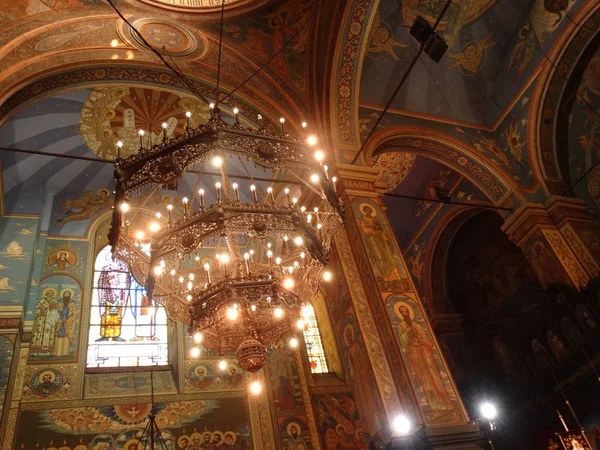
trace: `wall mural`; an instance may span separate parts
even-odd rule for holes
[[[333,394],[329,395],[317,395],[313,396],[313,403],[316,409],[317,421],[319,425],[320,434],[323,446],[325,450],[337,450],[342,449],[363,450],[367,450],[367,443],[365,434],[361,427],[355,403],[351,396],[346,394]]]
[[[351,380],[356,408],[359,414],[359,418],[357,422],[361,424],[360,428],[363,432],[373,435],[380,430],[386,419],[377,388],[365,348],[355,316],[347,313],[338,324],[338,334],[341,344],[344,364],[347,374]]]
[[[412,290],[404,264],[399,257],[395,247],[394,237],[389,231],[385,216],[380,207],[370,200],[357,198],[353,200],[352,204],[365,246],[372,262],[377,281],[381,291],[408,292]]]
[[[556,255],[543,237],[537,236],[533,236],[525,245],[524,251],[536,274],[542,286],[546,288],[551,284],[558,283],[567,284],[571,284],[571,280]]]
[[[76,279],[66,275],[53,275],[42,280],[39,290],[41,297],[37,304],[32,332],[32,338],[29,356],[31,360],[42,358],[53,358],[59,360],[70,360],[74,359],[77,351],[79,339],[78,331],[81,314],[82,290]]]
[[[8,218],[0,217],[0,305],[13,305],[23,303],[29,280],[29,274],[38,222],[38,219],[14,218]]]
[[[220,359],[202,359],[199,363],[197,360],[186,362],[185,385],[186,392],[211,391],[219,391],[237,389],[243,389],[244,385],[243,381],[247,378],[247,374],[241,369],[235,361],[228,361],[225,370],[221,370],[218,366]],[[188,350],[185,354],[189,354]]]
[[[82,407],[39,411],[22,411],[19,416],[17,427],[15,448],[39,448],[69,450],[141,450],[147,442],[140,440],[147,417],[152,411],[156,416],[156,420],[169,449],[199,450],[208,448],[227,450],[251,450],[253,446],[250,432],[248,406],[245,398],[231,398],[229,399],[177,401],[173,402],[161,402],[153,404],[136,402],[116,405]],[[218,413],[227,410],[227,414]]]
[[[1,422],[6,393],[8,385],[8,379],[11,371],[13,354],[13,342],[4,336],[0,335],[0,420]]]
[[[456,396],[451,381],[442,361],[442,358],[427,324],[423,313],[418,305],[414,301],[407,297],[399,295],[392,295],[386,300],[387,310],[393,324],[398,345],[402,348],[402,355],[413,382],[414,387],[419,403],[428,423],[432,424],[441,423],[458,423],[465,420],[463,413]]]
[[[310,439],[307,425],[304,421],[293,418],[282,420],[280,426],[280,433],[283,450],[308,450],[312,449],[312,445]]]

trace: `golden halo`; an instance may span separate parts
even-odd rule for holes
[[[102,196],[106,196],[110,195],[110,191],[107,189],[106,189],[103,188],[98,190],[98,194],[100,194]]]
[[[239,368],[236,363],[231,363],[227,365],[226,371],[229,375],[230,371],[230,367],[231,369],[232,367],[236,369],[237,373],[239,373]]]
[[[49,292],[53,292],[55,298],[58,293],[56,289],[51,287],[43,290],[42,293],[43,297],[46,297],[46,294]]]
[[[194,374],[199,377],[200,376],[205,376],[208,375],[208,371],[206,367],[202,365],[198,365],[194,370]],[[200,375],[200,372],[202,372],[202,374]]]
[[[344,328],[343,333],[343,337],[344,343],[348,346],[350,346],[351,345],[347,338],[346,337],[348,328],[349,330],[350,328],[353,337],[353,341],[356,337],[355,336],[355,332],[354,328],[351,324],[347,324]]]
[[[42,382],[44,375],[49,374],[51,378],[51,383],[55,383],[54,382],[56,379],[56,375],[53,371],[47,370],[43,372],[38,376],[38,381]]]
[[[236,433],[232,431],[228,431],[224,433],[224,438],[228,438],[226,437],[231,436],[233,440],[233,443],[235,443],[237,439]]]
[[[179,448],[184,449],[184,450],[188,448],[188,445],[190,441],[190,437],[186,435],[183,435],[178,438],[177,443],[179,447]],[[187,439],[187,443],[183,441],[185,440],[183,439]]]
[[[407,308],[409,312],[409,316],[411,320],[415,320],[415,313],[413,308],[405,302],[401,302],[394,303],[394,311],[398,318],[402,320],[405,320],[400,312],[400,307],[403,306]]]
[[[72,450],[88,450],[88,447],[84,445],[81,444],[77,446]]]
[[[359,205],[359,210],[363,215],[367,215],[364,210],[366,206],[372,210],[372,217],[374,217],[377,215],[377,211],[375,207],[368,203],[363,203]]]
[[[288,435],[291,436],[291,430],[292,426],[298,427],[297,428],[300,435],[302,431],[302,429],[298,423],[292,421],[287,425],[286,430]]]
[[[215,435],[221,436],[220,437],[222,443],[224,440],[224,435],[221,431],[217,430],[212,433],[211,440],[213,440]]]
[[[340,429],[344,432],[340,433],[343,434],[346,434],[346,430],[344,426],[341,424],[337,424],[335,428],[336,433],[341,434],[337,432],[339,428]]]
[[[212,432],[208,431],[206,431],[201,435],[203,440],[204,440],[204,438],[208,435],[212,441]]]
[[[62,298],[65,292],[67,292],[67,291],[71,293],[71,298],[73,298],[75,294],[74,290],[70,288],[65,288],[67,289],[63,289],[60,293],[60,297]]]
[[[137,445],[136,446],[136,450],[141,450],[141,445],[138,439],[131,439],[124,444],[124,450],[129,450],[129,446],[133,444]]]
[[[199,432],[195,432],[190,436],[190,440],[193,441],[194,439],[198,439],[198,440],[202,441],[202,434],[198,433]]]

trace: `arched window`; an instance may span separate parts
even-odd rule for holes
[[[94,265],[94,280],[91,309],[88,345],[87,367],[123,367],[157,365],[164,365],[168,363],[167,335],[167,317],[163,307],[147,298],[144,291],[128,270],[126,265],[120,261],[112,259],[111,246],[106,246],[99,252]]]
[[[303,335],[306,345],[307,352],[309,360],[309,365],[312,373],[326,373],[329,371],[323,345],[314,310],[311,304],[302,308],[301,313],[301,317],[304,323]]]

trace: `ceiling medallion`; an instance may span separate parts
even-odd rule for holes
[[[307,135],[302,139],[287,134],[283,117],[275,133],[258,117],[261,126],[256,131],[240,124],[238,109],[234,109],[234,118],[225,119],[218,108],[210,104],[211,118],[206,122],[194,127],[192,112],[185,113],[188,120],[184,133],[178,135],[165,121],[160,142],[149,144],[145,130],[139,130],[139,152],[124,157],[122,141],[117,142],[119,153],[115,166],[115,202],[109,240],[116,257],[126,262],[140,283],[145,284],[147,294],[164,305],[170,318],[187,324],[195,342],[219,351],[235,351],[241,367],[252,372],[260,369],[266,362],[266,344],[273,344],[296,325],[301,329],[300,310],[316,293],[321,279],[331,279],[330,273],[324,271],[334,236],[342,226],[343,206],[336,192],[336,178],[329,175],[324,152],[317,148],[317,138],[309,134],[307,124],[301,124]],[[195,190],[165,206],[151,207],[142,199],[143,194],[155,195],[158,189],[176,191],[179,183],[189,173],[198,174]],[[140,229],[136,209],[150,210],[155,218]],[[272,174],[272,178],[257,178],[248,165]],[[247,185],[241,186],[233,179],[248,179]],[[238,176],[240,167],[250,176]],[[209,176],[208,168],[219,170]]]
[[[195,52],[200,45],[201,53],[205,53],[207,49],[207,45],[204,40],[198,41],[195,35],[184,27],[173,22],[153,18],[151,19],[140,19],[133,22],[134,26],[145,40],[156,50],[162,54],[173,56],[181,56],[190,54]],[[147,48],[147,45],[140,38],[137,33],[131,33],[131,35],[139,45]]]

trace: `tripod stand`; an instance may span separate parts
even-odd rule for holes
[[[136,450],[147,450],[145,449],[153,450],[157,449],[168,450],[168,447],[164,439],[161,431],[156,421],[156,416],[153,411],[154,407],[153,366],[150,366],[151,382],[151,406],[150,413],[148,417],[148,422],[143,431],[138,441],[138,444]],[[143,441],[143,447],[139,446]]]

